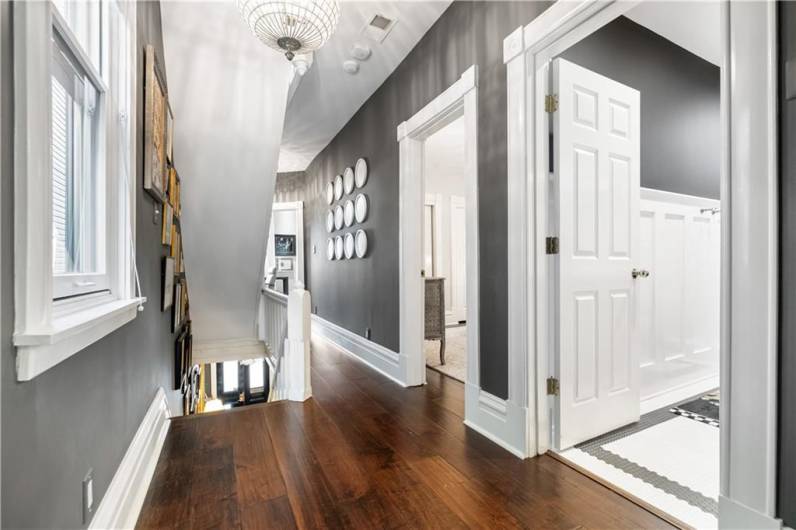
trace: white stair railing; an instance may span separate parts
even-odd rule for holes
[[[262,289],[260,298],[259,319],[260,339],[265,343],[268,355],[270,387],[269,401],[286,400],[303,401],[311,397],[310,372],[310,294],[300,286],[285,295],[267,288]]]

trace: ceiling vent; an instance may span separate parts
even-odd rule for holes
[[[395,25],[397,21],[376,13],[366,25],[363,29],[362,33],[367,37],[379,43],[383,42]]]

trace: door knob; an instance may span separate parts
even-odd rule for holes
[[[649,271],[636,269],[634,267],[631,274],[633,279],[639,278],[640,277],[642,278],[646,278],[650,275]]]

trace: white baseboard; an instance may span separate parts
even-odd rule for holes
[[[692,397],[702,394],[719,387],[720,378],[718,374],[692,383],[689,383],[670,390],[647,397],[642,399],[640,406],[640,412],[643,414],[668,406]]]
[[[89,525],[89,529],[133,529],[136,523],[159,457],[169,426],[169,408],[163,388],[159,388],[153,401],[146,413],[123,458]]]
[[[497,397],[482,390],[476,386],[468,383],[465,387],[465,425],[471,428],[518,457],[527,458],[526,442],[526,430],[527,410],[511,402]]]
[[[313,314],[311,318],[311,329],[314,336],[324,339],[336,346],[343,351],[363,362],[373,369],[402,386],[406,387],[403,377],[399,354],[393,351]]]
[[[779,530],[783,528],[782,521],[759,512],[733,499],[720,495],[719,498],[719,528],[723,530]]]

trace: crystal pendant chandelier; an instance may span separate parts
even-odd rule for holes
[[[284,53],[288,60],[292,60],[295,55],[312,52],[323,46],[335,30],[340,17],[340,6],[338,0],[236,0],[244,19],[256,37],[269,47]]]

